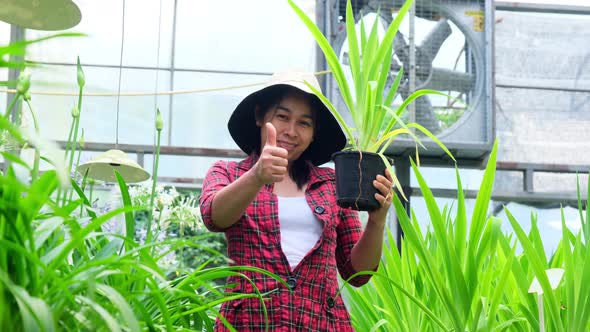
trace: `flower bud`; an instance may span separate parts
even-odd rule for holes
[[[164,124],[163,119],[161,113],[159,109],[157,109],[156,124],[155,122],[156,129],[157,131],[161,131],[163,128]]]
[[[84,130],[82,129],[81,137],[79,138],[78,143],[78,144],[82,150],[84,147],[85,142],[84,135]]]
[[[78,118],[80,114],[80,110],[75,106],[74,106],[71,111],[71,114],[73,118]]]
[[[85,84],[85,76],[80,63],[80,59],[78,55],[77,62],[77,79],[78,85],[81,89]]]
[[[25,71],[21,71],[17,80],[17,82],[16,89],[19,94],[23,95],[29,90],[30,86],[30,81],[31,75],[30,73]]]
[[[23,97],[25,101],[31,101],[31,94],[29,90],[28,90],[24,93]]]

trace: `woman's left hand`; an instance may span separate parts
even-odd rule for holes
[[[387,168],[385,170],[385,176],[381,175],[377,175],[376,179],[373,182],[374,187],[379,191],[375,195],[376,200],[380,203],[380,207],[373,211],[369,212],[369,222],[376,223],[383,225],[385,224],[387,213],[391,204],[393,192],[392,193],[393,181],[391,174]]]

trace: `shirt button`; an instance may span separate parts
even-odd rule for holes
[[[314,211],[318,214],[323,214],[325,210],[324,207],[320,206],[316,206],[314,209]]]
[[[329,308],[333,308],[335,303],[334,299],[332,297],[328,297],[327,302],[328,309]]]
[[[291,290],[294,290],[297,285],[297,279],[294,277],[290,277],[287,279],[287,283]]]

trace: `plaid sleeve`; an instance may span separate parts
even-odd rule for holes
[[[213,224],[211,217],[213,199],[214,199],[216,193],[230,183],[230,174],[228,174],[227,165],[225,161],[219,160],[209,170],[203,181],[202,190],[199,200],[201,214],[203,222],[207,229],[214,232],[222,232],[226,229],[217,226]]]
[[[353,268],[351,260],[351,253],[354,246],[360,238],[362,231],[361,224],[357,212],[351,209],[340,209],[340,222],[337,227],[337,243],[336,256],[338,269],[342,278],[346,280],[353,275],[358,272]],[[356,287],[362,286],[370,280],[371,275],[362,275],[350,280],[350,284]]]

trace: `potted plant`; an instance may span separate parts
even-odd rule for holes
[[[379,204],[373,195],[377,192],[371,181],[387,167],[392,175],[396,187],[405,199],[401,186],[392,169],[392,163],[383,153],[397,135],[404,134],[410,135],[418,145],[424,147],[413,131],[418,130],[435,142],[454,160],[447,148],[429,131],[417,123],[404,123],[399,117],[409,104],[422,95],[431,94],[448,95],[434,90],[418,90],[413,93],[395,110],[390,108],[403,76],[403,69],[398,73],[390,89],[385,94],[385,88],[392,57],[394,37],[405,15],[411,6],[412,0],[408,0],[401,8],[381,39],[378,34],[378,18],[373,24],[368,35],[362,21],[360,31],[360,44],[355,25],[355,21],[350,0],[347,1],[346,16],[346,27],[348,39],[350,72],[352,79],[352,87],[349,83],[337,55],[325,36],[315,24],[293,1],[289,0],[289,4],[311,32],[314,38],[322,50],[332,74],[338,86],[346,107],[351,114],[354,127],[349,127],[339,112],[334,106],[322,92],[310,86],[316,95],[324,102],[343,128],[348,138],[349,145],[342,151],[335,153],[332,157],[335,163],[338,204],[343,207],[351,207],[358,210],[372,210],[378,208]]]

